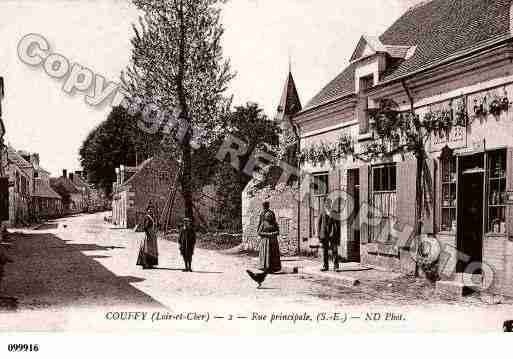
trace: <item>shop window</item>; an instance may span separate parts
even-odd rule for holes
[[[376,166],[372,168],[372,196],[371,196],[373,208],[377,211],[373,215],[381,217],[381,225],[373,226],[371,230],[371,241],[382,240],[380,241],[387,240],[387,238],[383,238],[384,235],[388,237],[390,236],[390,227],[394,218],[396,217],[397,201],[397,169],[395,164],[388,164],[386,165]]]
[[[506,234],[506,196],[506,150],[500,150],[498,151],[490,152],[488,155],[487,172],[488,180],[487,187],[488,195],[487,232],[498,234]]]
[[[457,224],[456,216],[457,196],[457,179],[456,158],[451,154],[447,154],[442,157],[440,162],[441,166],[441,231],[446,232],[456,232]]]

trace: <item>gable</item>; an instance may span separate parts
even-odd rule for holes
[[[367,36],[362,36],[359,41],[354,52],[350,59],[350,62],[356,61],[363,58],[371,56],[379,52],[385,52],[387,51],[386,47],[382,44],[378,38]]]

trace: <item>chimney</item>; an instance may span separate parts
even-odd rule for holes
[[[63,168],[62,175],[63,178],[67,178],[67,171],[68,170],[64,169]]]
[[[39,165],[40,161],[40,158],[38,153],[34,153],[30,155],[30,163],[34,164]]]
[[[75,174],[80,177],[82,177],[82,171],[75,171]]]
[[[69,173],[69,178],[72,182],[73,180],[74,174],[72,173],[73,172]]]
[[[126,170],[124,165],[121,165],[120,168],[120,183],[124,183],[126,179]]]

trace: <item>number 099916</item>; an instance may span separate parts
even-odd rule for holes
[[[38,344],[9,344],[7,348],[9,352],[38,352],[40,348]]]

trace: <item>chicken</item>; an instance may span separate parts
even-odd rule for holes
[[[504,332],[513,332],[513,320],[509,320],[504,322],[503,327]]]
[[[257,283],[258,283],[258,289],[262,287],[261,286],[265,279],[268,273],[264,271],[265,272],[257,273],[253,273],[252,271],[248,270],[246,270],[246,271],[251,278],[252,279]]]

